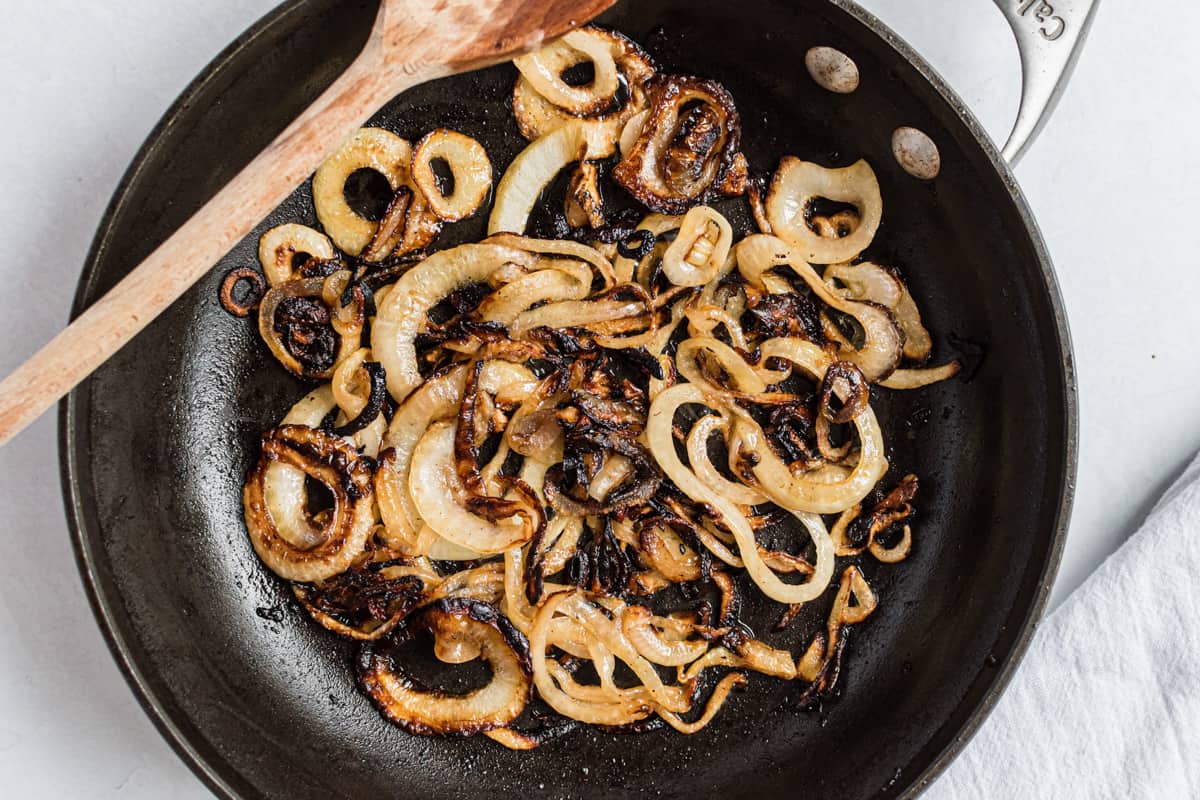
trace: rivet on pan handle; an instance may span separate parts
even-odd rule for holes
[[[1002,151],[1005,158],[1011,165],[1016,163],[1047,121],[1067,83],[1080,53],[1098,5],[1098,0],[994,0],[1011,25],[1017,42],[1023,71],[1022,96],[1015,125]]]

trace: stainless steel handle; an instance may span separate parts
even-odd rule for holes
[[[1017,119],[1002,152],[1008,162],[1015,165],[1049,118],[1070,77],[1099,4],[1098,0],[994,0],[1009,22],[1016,38],[1022,66],[1022,94]]]

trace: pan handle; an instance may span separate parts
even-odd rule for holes
[[[1020,55],[1023,75],[1021,101],[1016,121],[1002,152],[1005,159],[1014,165],[1048,120],[1070,77],[1099,4],[1097,0],[994,0],[1012,27]]]

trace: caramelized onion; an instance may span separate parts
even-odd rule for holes
[[[568,225],[574,228],[589,226],[593,228],[604,227],[603,202],[598,182],[598,171],[595,162],[584,161],[573,171],[568,188],[564,206],[564,214]]]
[[[247,480],[243,498],[246,522],[255,551],[270,569],[285,579],[306,582],[323,580],[346,570],[362,552],[371,529],[375,522],[370,468],[343,439],[309,427],[286,425],[264,435],[259,461]],[[265,476],[270,466],[277,462],[292,467],[324,485],[333,496],[334,506],[325,523],[317,526],[308,518],[302,494],[293,492],[288,497],[276,498],[268,497]],[[286,515],[271,514],[272,508],[288,510]]]
[[[523,137],[532,141],[542,137],[565,124],[581,122],[588,145],[588,158],[603,159],[614,154],[620,136],[630,118],[646,109],[644,83],[655,72],[650,59],[635,43],[618,33],[587,27],[578,31],[596,41],[607,44],[628,97],[621,104],[619,95],[597,113],[581,118],[574,113],[553,103],[537,91],[529,80],[523,76],[518,79],[514,88],[512,103],[514,114]]]
[[[285,282],[268,290],[261,302],[258,321],[259,332],[273,354],[288,371],[301,377],[329,380],[336,365],[358,349],[360,341],[352,335],[339,335],[333,326],[333,317],[329,308],[320,300],[325,282],[320,278],[310,278]]]
[[[757,487],[782,508],[818,514],[839,512],[865,498],[887,469],[882,435],[873,411],[868,404],[854,420],[859,440],[858,462],[849,474],[839,479],[828,480],[816,475],[794,474],[768,444],[762,429],[752,417],[735,409],[733,436],[742,452],[754,454],[755,463],[749,468],[757,483]],[[771,357],[787,359],[802,369],[814,380],[823,380],[827,366],[823,354],[815,359],[805,342],[797,340],[771,340],[763,345],[764,354],[770,352]]]
[[[514,58],[513,63],[538,93],[558,107],[579,116],[597,115],[611,104],[619,86],[618,73],[612,49],[604,38],[587,29],[579,29],[568,33],[538,51]],[[593,79],[586,86],[575,86],[567,83],[561,76],[567,69],[589,61],[593,67]]]
[[[712,433],[720,433],[727,438],[731,427],[731,422],[723,415],[718,413],[705,416],[696,421],[687,437],[687,452],[690,465],[698,478],[712,490],[720,493],[739,505],[748,506],[758,505],[768,501],[767,497],[755,488],[729,480],[716,469],[709,456],[708,446]]]
[[[587,264],[565,259],[556,259],[544,269],[523,275],[493,293],[481,303],[478,313],[483,320],[510,325],[524,312],[536,305],[571,300],[584,300],[591,292],[592,274]]]
[[[887,307],[892,311],[904,335],[903,355],[907,359],[924,362],[932,352],[932,340],[928,331],[922,323],[919,311],[905,284],[893,273],[868,261],[852,265],[845,264],[831,265],[825,271],[826,280],[833,278],[845,285],[844,293],[852,299],[870,301]]]
[[[409,490],[416,508],[422,519],[442,537],[453,543],[478,553],[491,554],[502,553],[529,540],[534,531],[529,519],[516,516],[494,522],[467,509],[458,501],[467,494],[454,464],[455,425],[442,421],[431,426],[414,448],[409,477]]]
[[[377,362],[366,361],[370,350],[363,348],[347,359],[336,369],[332,383],[334,399],[350,419],[332,432],[340,436],[352,436],[373,425],[381,428],[382,412],[387,395],[386,377],[382,368]],[[355,390],[359,387],[365,388],[365,396]],[[367,453],[373,456],[379,451],[376,445],[373,453]],[[380,430],[375,437],[377,441],[382,434]],[[357,376],[360,372],[366,381]]]
[[[649,287],[651,281],[650,268],[655,260],[661,258],[669,243],[660,241],[659,237],[665,232],[678,230],[681,224],[682,217],[659,214],[651,214],[642,219],[634,231],[634,235],[643,234],[649,237],[650,246],[638,260],[623,255],[616,259],[614,266],[616,276],[619,281],[627,283],[635,280],[644,287]]]
[[[955,360],[940,366],[920,369],[906,368],[897,369],[885,379],[880,381],[880,385],[896,390],[908,390],[920,388],[952,378],[958,375],[961,370],[961,365],[959,361]]]
[[[221,284],[220,301],[223,308],[229,313],[239,317],[246,317],[258,308],[267,289],[266,283],[260,273],[248,267],[234,269],[227,273]],[[235,297],[238,285],[246,281],[251,287],[247,290],[243,290],[241,299]]]
[[[372,331],[372,351],[386,370],[389,390],[395,400],[401,401],[422,382],[418,367],[414,342],[417,335],[427,324],[428,311],[455,290],[472,284],[484,282],[497,269],[507,263],[533,263],[528,253],[497,245],[484,243],[463,245],[436,253],[404,274],[378,310]]]
[[[689,384],[680,384],[664,391],[653,402],[648,421],[646,435],[650,449],[659,466],[681,491],[695,502],[708,505],[718,514],[722,523],[735,537],[739,554],[751,578],[768,597],[787,604],[811,601],[823,592],[833,568],[833,546],[819,516],[794,509],[794,513],[807,530],[817,549],[816,570],[804,583],[786,584],[766,566],[758,552],[753,532],[746,517],[736,505],[719,493],[706,486],[679,458],[675,451],[672,430],[676,411],[685,404],[705,404],[704,396],[699,389]],[[760,486],[768,495],[772,495],[774,487]]]
[[[585,127],[582,123],[574,122],[565,124],[533,142],[517,156],[502,177],[497,187],[494,206],[488,225],[488,233],[510,232],[524,234],[530,213],[545,189],[566,166],[583,158],[588,151]]]
[[[359,662],[359,679],[362,687],[388,719],[410,733],[466,736],[505,726],[517,718],[524,708],[530,693],[530,666],[527,641],[495,607],[485,603],[463,599],[442,600],[426,608],[408,628],[424,628],[433,634],[438,654],[457,664],[478,657],[487,663],[493,674],[487,686],[461,695],[423,689],[403,671],[393,654],[371,646],[365,648]]]
[[[854,318],[862,329],[863,345],[856,349],[847,342],[843,345],[844,357],[859,367],[869,382],[878,382],[892,373],[899,364],[902,356],[904,337],[891,313],[884,307],[868,302],[848,300],[836,293],[819,277],[800,252],[777,237],[760,234],[748,237],[738,244],[737,251],[739,272],[753,285],[763,287],[766,273],[775,267],[786,266],[806,283],[814,295],[829,307]]]
[[[846,168],[830,169],[789,156],[783,159],[772,180],[765,203],[767,218],[774,234],[793,246],[804,261],[819,264],[830,264],[851,261],[869,246],[875,235],[882,217],[882,201],[877,180],[869,164],[863,159]],[[813,202],[822,199],[851,204],[857,209],[857,224],[844,235],[824,236],[810,227]]]
[[[340,249],[352,255],[359,255],[369,244],[377,228],[377,223],[360,216],[350,207],[345,198],[345,184],[350,175],[361,169],[372,169],[386,178],[393,191],[397,191],[408,182],[412,151],[409,142],[390,132],[379,128],[362,128],[353,135],[347,143],[318,169],[313,178],[313,197],[316,213],[327,234]]]
[[[444,221],[457,221],[467,218],[479,210],[491,189],[492,169],[487,153],[479,142],[463,134],[445,129],[437,129],[423,136],[413,153],[412,179],[427,201],[432,212]],[[438,159],[444,160],[453,175],[454,189],[450,195],[443,194],[433,169],[433,162]]]
[[[676,286],[702,286],[713,280],[721,271],[726,262],[732,243],[732,228],[724,216],[708,206],[697,206],[687,212],[682,222],[679,233],[663,255],[662,268],[664,275]]]
[[[646,54],[620,35],[586,26],[520,60],[512,110],[529,143],[500,178],[485,240],[425,255],[446,221],[462,220],[483,206],[491,186],[491,162],[479,142],[447,129],[431,131],[415,148],[382,128],[363,128],[317,172],[313,185],[317,215],[329,236],[299,225],[273,227],[258,243],[270,287],[262,299],[259,330],[274,354],[296,375],[324,379],[268,434],[242,494],[252,546],[319,625],[363,644],[359,682],[386,717],[413,734],[484,735],[507,747],[526,751],[563,728],[540,713],[516,725],[533,689],[559,715],[622,732],[669,726],[685,735],[705,728],[749,673],[802,682],[800,704],[822,697],[836,686],[849,626],[866,620],[878,602],[859,570],[836,561],[867,554],[890,565],[912,551],[917,477],[909,474],[877,501],[888,463],[869,385],[913,389],[952,376],[959,364],[924,369],[933,343],[899,271],[860,260],[883,217],[878,181],[865,161],[837,170],[784,157],[766,193],[740,150],[741,122],[728,91],[712,80],[657,75]],[[788,606],[780,625],[792,622],[840,576],[833,608],[801,657],[753,637],[742,620],[741,570],[760,593]],[[483,660],[493,673],[484,687],[458,694],[420,686],[402,662],[421,630],[432,634],[433,655],[447,665]],[[390,203],[377,222],[355,213],[346,197],[347,179],[369,168],[387,179]],[[521,236],[546,189],[576,161],[553,240]],[[734,244],[733,225],[708,202],[748,192],[759,234]],[[609,167],[640,208],[601,195],[601,174]],[[245,270],[225,279],[225,305],[248,314],[253,301],[233,302]],[[325,485],[333,507],[321,509],[313,481]],[[829,531],[821,514],[840,515]],[[447,165],[452,186],[434,173]]]
[[[262,235],[259,241],[258,256],[263,272],[272,287],[298,278],[296,267],[302,256],[323,260],[335,259],[333,245],[328,237],[307,226],[294,223],[288,223],[271,228]]]
[[[614,178],[642,204],[659,213],[680,214],[718,194],[738,195],[745,190],[745,162],[737,160],[741,134],[739,117],[730,94],[717,82],[684,76],[657,76],[648,82],[649,113],[635,143],[613,170]]]

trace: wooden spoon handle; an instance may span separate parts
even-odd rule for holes
[[[393,74],[384,79],[381,50],[373,39],[351,67],[307,110],[185,224],[111,290],[0,384],[0,446],[11,439],[108,359],[187,290],[278,205],[391,96],[405,89]]]

